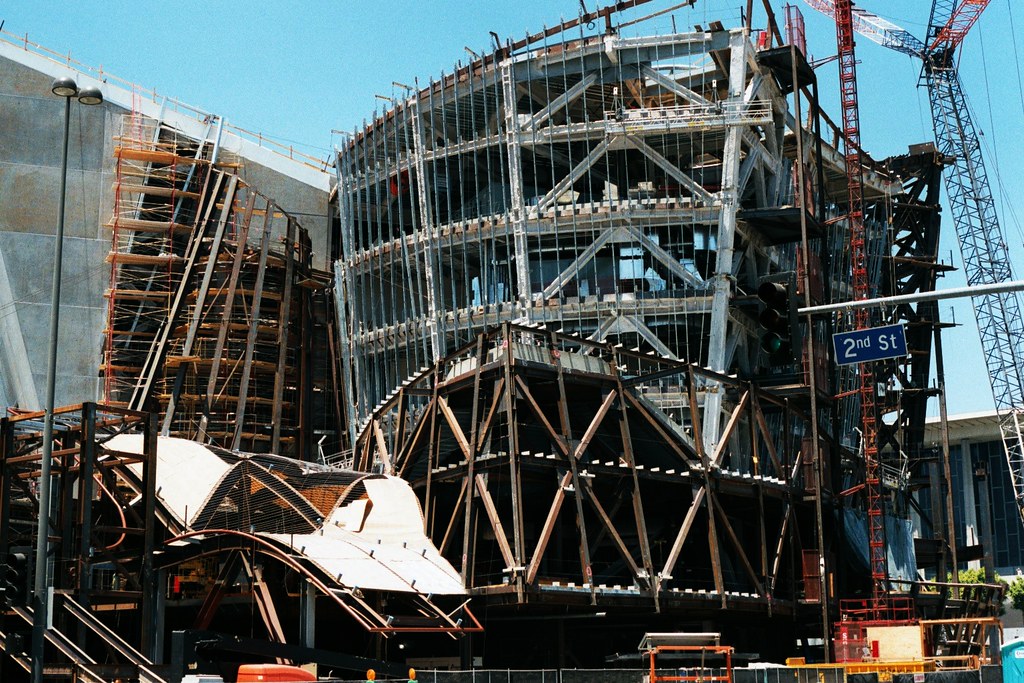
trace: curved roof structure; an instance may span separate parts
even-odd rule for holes
[[[378,474],[361,473],[270,455],[237,453],[179,438],[161,437],[158,444],[157,497],[166,519],[186,533],[207,532],[211,535],[226,532],[241,532],[263,537],[344,590],[373,590],[442,595],[465,594],[460,575],[425,536],[421,506],[408,483],[399,478]],[[106,446],[120,452],[143,453],[143,435],[125,434],[113,438]]]

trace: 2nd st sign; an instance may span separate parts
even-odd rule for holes
[[[874,328],[834,334],[833,340],[837,365],[847,365],[905,356],[908,354],[903,324],[897,324]]]

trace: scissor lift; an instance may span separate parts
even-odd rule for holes
[[[648,660],[649,670],[644,683],[677,682],[712,683],[733,683],[732,659],[734,647],[720,645],[720,633],[705,632],[701,633],[646,633],[638,646],[642,656]],[[659,655],[668,655],[672,659],[685,661],[685,666],[673,666],[674,674],[659,673],[657,661]]]

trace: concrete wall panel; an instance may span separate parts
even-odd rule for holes
[[[15,61],[4,59],[0,61],[0,92],[11,95],[18,95],[37,96],[50,93],[51,84],[54,79],[50,76],[25,66]]]
[[[282,208],[297,219],[310,234],[314,255],[314,266],[321,269],[329,269],[329,239],[330,230],[328,194],[316,188],[301,184],[290,180],[278,172],[251,161],[244,161],[239,174],[246,182],[274,200]]]
[[[0,246],[5,256],[13,297],[20,302],[48,305],[50,301],[54,242],[52,236],[4,232],[0,232]],[[109,267],[105,260],[110,245],[106,240],[85,239],[66,237],[63,250],[62,285],[62,303],[69,306],[106,307],[104,292],[109,283]]]
[[[48,88],[37,97],[25,96],[0,95],[0,106],[4,113],[4,125],[0,129],[0,158],[9,163],[60,167],[64,109],[63,100],[50,94]],[[104,109],[107,105],[89,107],[73,102],[70,112],[69,146],[68,161],[70,169],[99,169],[103,163],[104,139],[107,135]]]
[[[52,235],[56,232],[59,195],[60,167],[54,167],[0,163],[0,230],[13,232]],[[103,226],[110,218],[113,174],[94,171],[69,170],[67,189],[65,221],[65,236],[109,241],[109,232]]]
[[[55,65],[52,73],[41,73],[41,62],[26,58],[36,69],[21,63],[18,49],[9,57],[0,58],[0,242],[9,275],[11,294],[40,401],[44,396],[49,332],[49,306],[59,190],[64,108],[62,100],[49,93],[54,73],[64,71]],[[59,406],[101,397],[98,373],[107,314],[104,293],[110,284],[110,269],[105,260],[110,248],[111,233],[105,226],[113,216],[116,161],[114,154],[128,102],[136,103],[130,94],[106,83],[103,87],[107,100],[103,105],[90,107],[71,102],[62,302],[56,402]],[[327,267],[328,193],[275,168],[265,158],[262,163],[242,158],[242,179],[292,213],[312,234],[318,267]],[[0,410],[12,403],[10,381],[0,386]]]

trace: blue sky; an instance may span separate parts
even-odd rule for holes
[[[490,31],[514,39],[579,13],[579,0],[477,0],[473,1],[397,0],[385,4],[363,0],[226,3],[213,0],[147,3],[107,0],[101,3],[23,0],[0,7],[3,29],[86,63],[222,116],[235,125],[271,136],[317,157],[327,157],[336,138],[331,130],[350,131],[386,104],[376,96],[392,97],[403,93],[394,83],[421,83],[470,59],[466,47],[478,53],[491,49]],[[1024,44],[1024,7],[1012,8],[1020,0],[993,0],[963,47],[961,74],[989,151],[987,161],[1003,227],[1020,278],[1024,241],[1017,210],[1009,200],[1024,195],[1024,153],[1017,136],[1024,127],[1024,103],[1020,73]],[[905,152],[908,144],[932,139],[927,93],[915,87],[920,67],[910,59],[862,39],[858,40],[862,141],[875,158]],[[942,304],[943,316],[962,325],[944,334],[950,412],[985,410],[993,406],[970,303]],[[728,26],[738,24],[742,0],[698,0],[694,8],[678,10],[645,23],[645,31],[669,32],[673,16],[680,31],[718,19]],[[863,0],[857,4],[923,36],[931,3],[926,0]],[[809,52],[819,58],[835,54],[835,34],[832,22],[800,4],[806,20]],[[839,118],[835,62],[818,68],[824,106],[833,119]],[[942,253],[959,267],[960,257],[950,222],[944,224]],[[678,0],[658,0],[622,16],[624,21],[678,4]],[[963,276],[957,272],[939,282],[942,288],[964,286]],[[755,11],[755,25],[764,25],[763,11]],[[772,0],[781,21],[782,2]],[[591,10],[599,0],[583,0]]]

